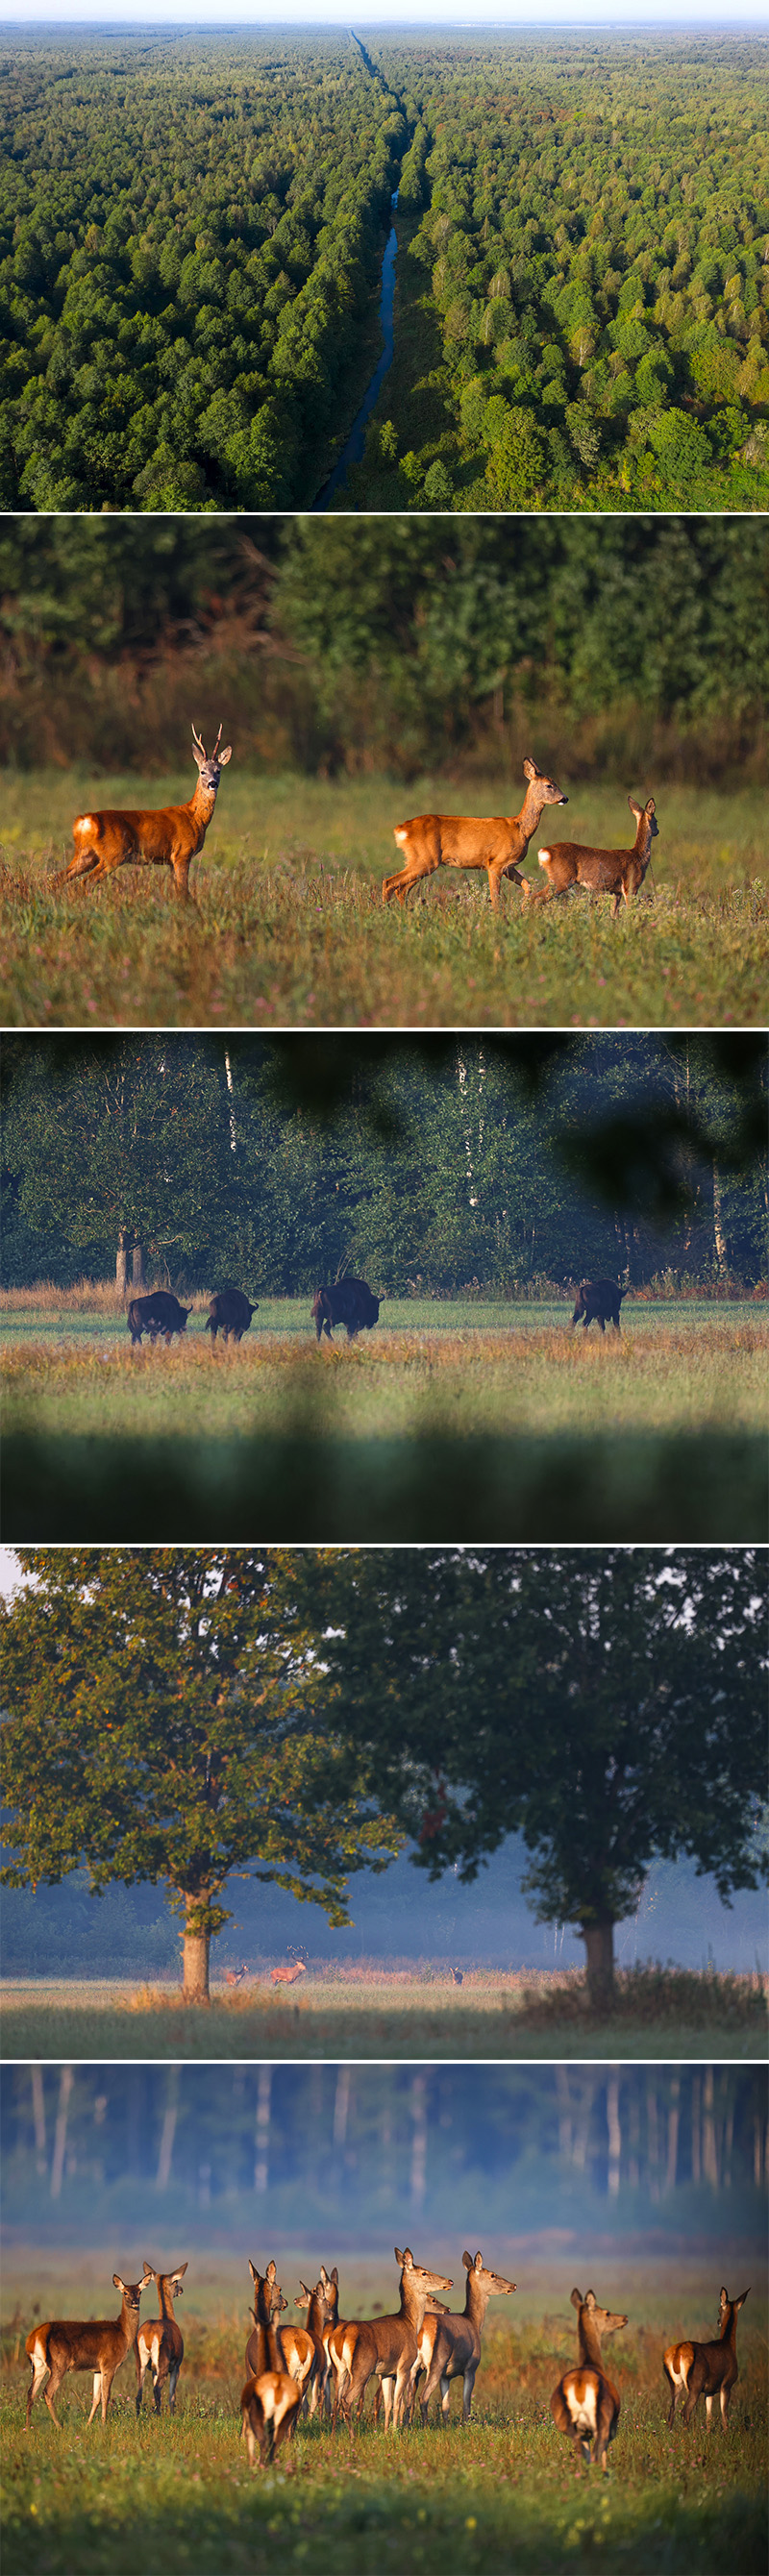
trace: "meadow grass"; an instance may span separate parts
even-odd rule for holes
[[[532,2244],[515,2252],[537,2281],[511,2324],[489,2311],[470,2426],[462,2426],[455,2388],[449,2425],[417,2422],[392,2437],[367,2421],[353,2440],[320,2422],[300,2423],[295,2443],[270,2471],[249,2473],[237,2432],[246,2320],[244,2290],[236,2288],[231,2257],[192,2297],[183,2319],[186,2348],[175,2418],[135,2417],[133,2360],[120,2373],[107,2426],[85,2424],[91,2382],[70,2378],[58,2402],[63,2430],[57,2435],[39,2400],[28,2435],[22,2429],[28,2371],[20,2351],[31,2277],[41,2281],[41,2257],[14,2258],[5,2297],[17,2297],[17,2321],[6,2336],[0,2407],[6,2466],[4,2567],[13,2576],[78,2568],[86,2576],[132,2576],[137,2562],[210,2576],[323,2561],[347,2576],[372,2576],[386,2563],[423,2576],[464,2576],[473,2569],[547,2576],[582,2564],[639,2576],[714,2576],[723,2565],[748,2576],[765,2565],[766,2365],[763,2306],[740,2322],[740,2369],[728,2441],[700,2419],[667,2432],[661,2350],[681,2332],[713,2333],[717,2264],[633,2265],[613,2251],[596,2274],[597,2296],[621,2297],[630,2321],[610,2347],[622,2412],[607,2476],[575,2468],[570,2446],[552,2424],[549,2401],[555,2383],[576,2353],[566,2274],[579,2265],[572,2249],[554,2270]],[[93,2257],[55,2269],[58,2313],[95,2313],[115,2261],[111,2248],[97,2276]],[[348,2259],[342,2270],[343,2312],[394,2304],[394,2266]],[[458,2244],[428,2251],[458,2282]],[[292,2289],[293,2271],[281,2250],[279,2276]],[[541,2313],[550,2278],[556,2312]],[[221,2299],[224,2274],[232,2277],[230,2298]]]
[[[467,1971],[461,1989],[435,1978],[376,1969],[365,1975],[326,1975],[319,1969],[291,1996],[252,1979],[233,1994],[214,1987],[209,2008],[183,2005],[179,1987],[134,1987],[124,1980],[6,1979],[0,1990],[4,2053],[18,2059],[175,2058],[473,2060],[756,2058],[767,2055],[767,1988],[762,1978],[656,1968],[619,1972],[615,2009],[609,2014],[591,2012],[582,1973]]]
[[[767,1532],[766,1357],[769,1324],[757,1305],[639,1303],[621,1336],[569,1331],[567,1309],[495,1308],[466,1322],[444,1305],[390,1305],[375,1337],[316,1348],[303,1300],[288,1313],[266,1303],[241,1346],[217,1344],[193,1325],[178,1343],[131,1347],[121,1316],[61,1306],[10,1308],[2,1360],[4,1535],[16,1539],[366,1540],[762,1540]]]
[[[423,778],[406,786],[384,778],[226,777],[205,850],[190,880],[199,910],[179,911],[165,870],[121,871],[108,886],[56,888],[52,877],[71,852],[71,818],[95,798],[94,779],[78,772],[11,773],[5,793],[0,882],[4,926],[0,968],[0,1017],[7,1026],[105,1025],[612,1026],[759,1024],[765,1019],[769,934],[769,869],[763,792],[757,788],[726,795],[676,785],[657,797],[661,833],[653,857],[657,894],[612,923],[607,898],[525,909],[514,883],[503,886],[500,912],[491,913],[484,876],[444,870],[405,906],[381,904],[380,882],[393,865],[392,825],[421,810],[518,810],[518,780]],[[570,791],[569,837],[611,846],[633,837],[624,791],[599,784]],[[157,804],[190,795],[191,780],[111,777],[98,782],[98,803]],[[526,873],[539,879],[533,846]]]

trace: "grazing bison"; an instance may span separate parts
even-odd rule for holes
[[[192,1308],[185,1309],[171,1292],[157,1291],[149,1295],[133,1299],[128,1307],[127,1322],[133,1344],[141,1344],[143,1332],[149,1331],[153,1344],[160,1333],[169,1344],[173,1333],[184,1333]]]
[[[607,1319],[611,1320],[617,1330],[621,1330],[620,1313],[620,1303],[628,1292],[620,1288],[616,1281],[602,1279],[595,1281],[583,1280],[579,1285],[572,1319],[572,1326],[583,1320],[586,1331],[593,1320],[597,1320],[603,1333]]]
[[[359,1279],[346,1278],[335,1285],[322,1286],[316,1293],[311,1310],[315,1323],[318,1342],[324,1330],[328,1338],[332,1339],[332,1329],[336,1324],[345,1323],[348,1339],[353,1339],[362,1328],[370,1329],[378,1321],[381,1299],[373,1295],[367,1284]]]
[[[253,1314],[258,1308],[258,1301],[251,1303],[243,1292],[237,1289],[226,1289],[212,1296],[205,1329],[210,1331],[215,1342],[218,1330],[222,1330],[225,1341],[232,1335],[236,1342],[240,1341],[244,1332],[248,1330]]]

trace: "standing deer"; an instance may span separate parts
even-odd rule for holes
[[[151,2369],[155,2412],[160,2415],[163,2385],[167,2383],[169,2412],[175,2412],[176,2389],[184,2351],[183,2337],[174,2317],[174,2300],[183,2294],[183,2277],[188,2267],[186,2262],[163,2274],[148,2266],[145,2260],[145,2275],[150,2274],[157,2288],[161,2313],[158,2319],[144,2322],[139,2328],[134,2349],[137,2378],[136,2413],[140,2414],[146,2373]]]
[[[719,2396],[723,2430],[727,2432],[731,2392],[739,2376],[736,2349],[737,2317],[749,2294],[747,2290],[736,2300],[730,2302],[726,2288],[721,2287],[718,2325],[720,2329],[718,2340],[706,2343],[680,2342],[664,2351],[663,2366],[671,2392],[668,2426],[672,2428],[679,2392],[685,2394],[684,2422],[688,2426],[700,2396],[704,2394],[708,2426],[711,2420],[714,2397]]]
[[[271,1971],[271,1982],[277,1985],[281,1984],[292,1985],[302,1974],[307,1972],[307,1964],[304,1957],[294,1952],[289,1951],[289,1956],[292,1960],[292,1964],[288,1966],[278,1966]]]
[[[46,2406],[57,2429],[62,2429],[52,2402],[69,2371],[93,2373],[93,2401],[88,2421],[89,2426],[101,2401],[102,2423],[106,2420],[114,2375],[135,2343],[139,2319],[141,2294],[153,2276],[145,2262],[142,2280],[130,2285],[115,2273],[112,2284],[121,2292],[121,2313],[117,2320],[55,2320],[37,2325],[26,2339],[25,2349],[33,2372],[27,2400],[25,2425],[29,2427],[32,2407],[48,2372],[50,2376],[44,2392]]]
[[[565,805],[569,800],[554,782],[538,771],[535,762],[529,757],[522,764],[528,784],[522,808],[517,816],[481,818],[423,814],[395,828],[394,839],[405,855],[404,868],[383,880],[382,897],[386,903],[394,893],[402,903],[415,884],[441,867],[486,869],[491,906],[498,907],[501,878],[509,873],[522,888],[525,882],[518,872],[546,805]]]
[[[607,2447],[616,2434],[620,2413],[620,2397],[602,2366],[601,2339],[628,2324],[627,2315],[609,2312],[598,2307],[592,2289],[584,2297],[576,2287],[571,2294],[571,2303],[578,2312],[578,2336],[579,2358],[577,2365],[564,2373],[551,2398],[551,2412],[557,2427],[572,2438],[578,2468],[580,2450],[588,2466],[592,2459],[599,2462],[604,2474],[607,2469]]]
[[[311,2290],[300,2280],[300,2294],[294,2304],[307,2310],[306,2335],[313,2343],[313,2360],[309,2373],[301,2382],[311,2418],[321,2404],[327,2413],[330,2409],[328,2340],[338,2321],[338,2271],[336,2265],[330,2276],[321,2265],[319,2282]],[[280,2328],[280,2340],[287,2368],[296,2376],[292,2360],[292,2328]]]
[[[484,2267],[480,2251],[473,2257],[465,2250],[462,2260],[467,2273],[465,2309],[461,2317],[450,2314],[425,2315],[418,2339],[418,2363],[412,2375],[414,2388],[421,2369],[426,2370],[427,2378],[421,2400],[422,2421],[427,2423],[430,2398],[440,2383],[442,2417],[448,2421],[451,2380],[459,2376],[463,2378],[463,2421],[470,2420],[474,2383],[481,2353],[481,2338],[488,2302],[491,2297],[513,2293],[518,2285]]]
[[[565,842],[539,849],[538,863],[545,873],[546,887],[536,886],[527,880],[521,880],[524,902],[548,902],[578,886],[594,894],[609,893],[613,896],[612,918],[616,918],[622,899],[628,906],[643,882],[651,861],[651,843],[658,834],[653,797],[643,809],[628,797],[629,807],[636,820],[636,839],[632,850],[601,849]]]
[[[221,724],[213,753],[208,758],[201,739],[192,726],[194,756],[199,772],[198,784],[188,804],[161,809],[109,809],[77,816],[73,826],[75,853],[67,868],[56,877],[56,883],[66,883],[88,874],[92,885],[126,864],[167,866],[172,870],[176,892],[185,903],[189,898],[188,878],[191,861],[201,852],[214,812],[221,770],[231,759],[231,745],[220,752]]]
[[[410,2249],[394,2249],[401,2271],[399,2313],[339,2325],[329,2339],[329,2357],[336,2374],[333,2420],[334,2428],[339,2408],[351,2433],[354,2408],[360,2420],[368,2381],[375,2375],[382,2386],[385,2409],[385,2429],[400,2423],[411,2374],[418,2357],[418,2336],[430,2295],[452,2287],[452,2281],[415,2264]]]
[[[255,2467],[257,2448],[261,2465],[269,2465],[285,2439],[293,2437],[302,2401],[302,2384],[284,2368],[278,2331],[274,2323],[275,2315],[288,2305],[277,2283],[275,2262],[271,2259],[265,2275],[260,2278],[251,2263],[250,2267],[257,2292],[257,2305],[253,2312],[259,2342],[258,2367],[247,2380],[241,2395],[241,2417],[250,2466]],[[247,2348],[246,2368],[254,2342],[252,2337]]]

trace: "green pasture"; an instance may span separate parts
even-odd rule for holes
[[[718,2265],[667,2258],[663,2266],[583,2249],[598,2297],[627,2307],[629,2323],[609,2348],[622,2411],[607,2476],[575,2469],[570,2446],[551,2423],[549,2396],[576,2349],[568,2289],[581,2268],[571,2239],[557,2268],[550,2248],[523,2242],[503,2258],[521,2289],[488,2314],[471,2424],[463,2427],[455,2388],[449,2427],[432,2420],[387,2436],[368,2419],[353,2441],[324,2422],[300,2423],[294,2445],[271,2471],[249,2473],[237,2428],[248,2301],[232,2255],[202,2263],[181,2317],[187,2349],[174,2419],[135,2416],[133,2358],[122,2366],[106,2428],[86,2425],[91,2380],[69,2378],[58,2401],[63,2430],[57,2434],[39,2400],[28,2435],[22,2428],[28,2373],[22,2352],[32,2289],[44,2312],[97,2313],[118,2256],[59,2261],[19,2247],[7,2265],[1,2414],[5,2464],[5,2576],[69,2576],[132,2576],[137,2564],[226,2576],[324,2563],[346,2576],[371,2576],[385,2564],[418,2576],[466,2576],[469,2570],[548,2576],[582,2565],[637,2576],[712,2576],[724,2565],[747,2576],[765,2568],[766,2356],[764,2304],[757,2285],[740,2325],[740,2368],[728,2441],[699,2415],[690,2428],[667,2430],[661,2356],[665,2343],[684,2332],[713,2333]],[[340,2259],[343,2313],[394,2303],[395,2267],[350,2256]],[[442,2250],[429,2244],[424,2221],[414,2249],[453,2276],[452,2304],[459,2305],[460,2238]],[[280,2252],[279,2273],[289,2295],[308,2258]],[[746,2281],[756,2278],[751,2255],[741,2252]]]
[[[746,788],[732,795],[629,778],[626,786],[569,785],[568,816],[546,817],[530,849],[526,873],[539,882],[535,850],[557,834],[612,847],[633,840],[626,793],[656,793],[660,833],[654,854],[655,892],[613,923],[608,898],[525,908],[514,882],[503,886],[500,912],[491,913],[484,875],[443,870],[405,905],[380,903],[380,884],[397,862],[392,827],[421,810],[518,811],[524,780],[423,778],[407,785],[380,777],[321,779],[238,775],[237,766],[223,778],[216,814],[190,882],[199,910],[179,911],[165,870],[122,871],[107,886],[56,888],[52,878],[71,853],[72,817],[90,804],[159,805],[191,794],[190,776],[101,778],[77,772],[10,773],[6,783],[0,859],[0,1015],[7,1026],[414,1025],[572,1026],[757,1024],[765,1019],[769,959],[769,855],[764,791]]]
[[[253,1331],[241,1345],[213,1345],[202,1324],[176,1343],[132,1348],[121,1320],[69,1334],[64,1301],[44,1310],[42,1331],[14,1330],[25,1309],[8,1300],[9,1331],[4,1350],[4,1536],[13,1538],[386,1539],[764,1539],[767,1525],[766,1362],[769,1328],[755,1306],[626,1306],[623,1333],[570,1330],[566,1306],[556,1322],[521,1309],[497,1310],[497,1326],[444,1321],[446,1307],[431,1308],[429,1325],[382,1323],[372,1335],[317,1348],[307,1314],[302,1329]]]
[[[178,1989],[134,1986],[125,1980],[5,1979],[0,1989],[4,2055],[18,2060],[214,2059],[495,2060],[727,2058],[746,2061],[767,2056],[767,1993],[758,1980],[709,1972],[642,1970],[619,1973],[615,2010],[601,2015],[591,2012],[582,1978],[565,1983],[555,1973],[467,1972],[462,1987],[382,1970],[347,1982],[314,1971],[295,1994],[251,1982],[231,1994],[213,1985],[210,2007],[184,2006]]]

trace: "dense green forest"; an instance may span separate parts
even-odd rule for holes
[[[254,1296],[304,1293],[347,1270],[388,1293],[437,1293],[486,1287],[503,1297],[532,1294],[548,1282],[624,1273],[637,1289],[664,1271],[669,1285],[754,1284],[766,1274],[765,1056],[762,1040],[658,1037],[625,1032],[605,1038],[405,1041],[166,1037],[7,1041],[5,1053],[3,1280],[8,1286],[46,1278],[68,1286],[84,1275],[114,1275],[116,1251],[135,1244],[153,1277],[179,1288],[221,1284],[226,1270]]]
[[[386,769],[403,778],[441,764],[508,771],[519,782],[522,755],[568,763],[571,778],[608,774],[629,787],[632,770],[705,783],[758,783],[765,777],[769,694],[769,528],[763,522],[695,517],[468,519],[395,517],[389,521],[279,516],[260,522],[258,547],[239,520],[106,517],[0,520],[0,756],[13,766],[82,763],[90,770],[141,767],[143,775],[189,765],[190,720],[223,715],[238,765],[332,775]]]
[[[342,2232],[342,2245],[378,2244],[405,2207],[435,2227],[514,2229],[577,2225],[587,2206],[605,2229],[614,2215],[658,2226],[695,2220],[707,2236],[720,2213],[720,2228],[750,2224],[765,2172],[765,2090],[762,2069],[742,2066],[432,2067],[296,2066],[164,2067],[105,2064],[4,2070],[2,2135],[7,2219],[17,2237],[30,2225],[66,2232],[84,2222],[145,2224],[149,2192],[160,2219],[171,2206],[199,2243],[212,2229],[220,2246],[257,2222],[299,2233],[329,2224]]]
[[[400,183],[400,245],[395,357],[361,468],[354,469],[337,505],[394,509],[760,509],[769,498],[769,169],[764,48],[750,40],[388,38],[369,47],[340,34],[14,36],[3,48],[0,334],[6,395],[0,411],[0,494],[10,509],[272,509],[313,503],[377,361],[377,285],[391,190]]]

